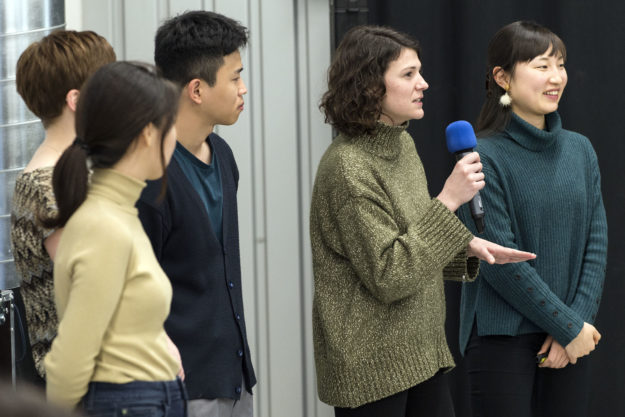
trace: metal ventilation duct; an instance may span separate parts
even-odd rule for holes
[[[28,45],[57,29],[62,29],[65,25],[65,7],[64,0],[1,0],[0,5],[0,289],[16,288],[19,284],[10,248],[10,239],[9,235],[11,202],[16,178],[27,163],[45,136],[40,120],[29,111],[16,91],[15,82],[15,68],[19,56]]]

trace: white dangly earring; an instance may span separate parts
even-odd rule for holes
[[[499,102],[503,107],[506,107],[510,105],[512,100],[508,93],[509,87],[507,84],[505,91],[505,93],[500,97]]]

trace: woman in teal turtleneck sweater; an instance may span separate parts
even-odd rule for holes
[[[600,301],[605,273],[607,246],[607,224],[602,200],[597,157],[588,139],[581,135],[562,129],[560,117],[556,111],[567,80],[564,64],[566,53],[563,42],[554,34],[545,28],[530,22],[515,22],[501,29],[491,41],[488,53],[489,69],[487,98],[477,124],[481,137],[478,147],[487,181],[482,198],[487,217],[484,237],[499,244],[537,253],[537,259],[523,263],[504,265],[484,265],[476,282],[463,284],[459,346],[465,355],[471,386],[473,411],[475,416],[586,416],[588,411],[588,359],[578,359],[594,349],[601,336],[593,325]],[[462,207],[460,214],[468,228],[473,227],[468,210]]]

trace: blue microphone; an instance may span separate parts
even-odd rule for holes
[[[477,145],[476,137],[473,129],[470,123],[466,121],[461,120],[450,123],[446,129],[446,141],[448,150],[455,155],[456,161],[460,160],[466,155],[472,152]],[[469,203],[471,214],[475,224],[478,233],[482,233],[485,227],[484,216],[485,215],[479,190]]]

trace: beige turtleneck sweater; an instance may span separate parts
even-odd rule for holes
[[[134,206],[145,184],[111,169],[94,171],[87,198],[66,224],[57,250],[54,267],[54,289],[59,318],[58,334],[45,361],[47,376],[47,397],[53,402],[69,406],[75,406],[85,394],[91,381],[121,383],[136,381],[167,381],[176,379],[178,364],[168,351],[167,336],[162,325],[168,316],[172,293],[171,286],[154,255],[152,247],[143,229]]]

